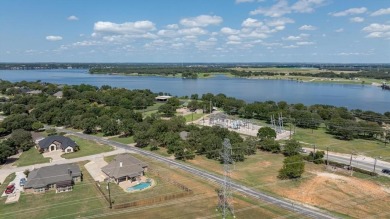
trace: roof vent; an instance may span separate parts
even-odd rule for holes
[[[123,163],[122,162],[119,163],[120,165],[121,168],[123,165]]]

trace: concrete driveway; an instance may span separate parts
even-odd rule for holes
[[[60,150],[56,150],[58,151],[54,151],[42,153],[43,157],[51,158],[52,159],[51,162],[62,160],[65,160],[65,158],[62,158],[61,155],[65,153]]]
[[[103,182],[106,177],[107,177],[101,170],[101,168],[107,165],[107,162],[105,161],[103,156],[96,156],[96,157],[86,164],[85,163],[85,167],[88,171],[95,181]]]
[[[15,176],[16,175],[13,181],[11,181],[9,185],[13,183],[15,184],[15,189],[13,194],[9,194],[6,201],[5,202],[6,204],[11,203],[18,202],[18,201],[20,197],[20,193],[23,192],[24,192],[24,188],[20,186],[20,179],[25,178],[27,178],[25,174],[23,172],[19,171],[20,172],[15,172]],[[2,197],[4,196],[8,196],[5,193],[5,191],[3,191]]]

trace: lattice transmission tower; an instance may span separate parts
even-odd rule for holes
[[[233,201],[231,183],[231,172],[233,171],[234,167],[234,162],[232,158],[232,147],[229,139],[225,138],[223,144],[223,149],[221,153],[221,156],[223,160],[224,178],[223,182],[220,189],[218,191],[218,199],[219,201],[218,206],[218,210],[221,210],[222,216],[225,219],[226,217],[229,213],[235,218],[233,205]]]

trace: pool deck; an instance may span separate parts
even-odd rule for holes
[[[134,192],[143,191],[141,190],[127,191],[127,188],[137,185],[142,182],[146,182],[147,179],[150,179],[144,176],[142,176],[141,179],[141,181],[129,182],[131,181],[120,182],[119,185],[124,191],[130,193]],[[144,189],[147,189],[152,188],[155,184],[155,180],[151,179],[152,181],[152,182],[151,186],[150,186]]]

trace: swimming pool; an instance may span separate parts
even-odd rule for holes
[[[151,182],[142,182],[137,185],[130,187],[127,188],[127,191],[131,192],[132,191],[142,190],[151,186]]]

